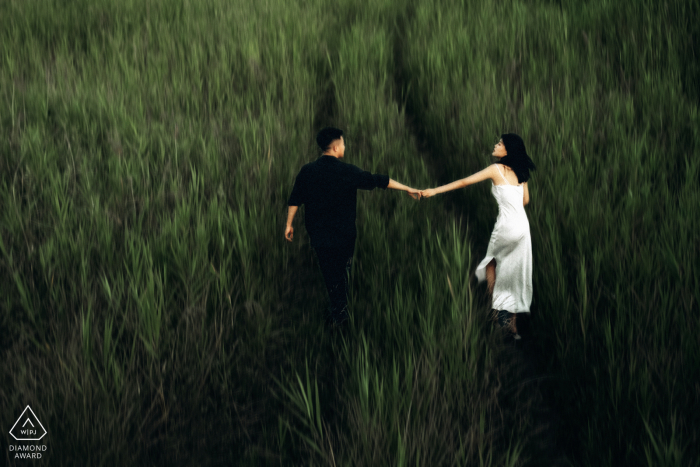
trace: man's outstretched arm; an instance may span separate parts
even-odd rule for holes
[[[285,238],[291,243],[293,236],[293,230],[292,223],[295,215],[298,209],[298,206],[294,206],[290,205],[288,208],[288,215],[285,232]]]
[[[420,198],[420,190],[415,189],[402,184],[392,179],[389,179],[389,183],[387,187],[388,188],[401,191],[405,191],[415,199]]]

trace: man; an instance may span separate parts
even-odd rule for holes
[[[306,205],[305,225],[324,277],[330,300],[326,323],[330,327],[343,326],[348,317],[347,308],[347,296],[348,278],[353,258],[356,235],[356,198],[358,189],[369,190],[376,188],[389,188],[406,192],[415,199],[420,199],[420,191],[396,182],[385,175],[373,174],[341,161],[344,156],[345,146],[342,131],[336,128],[324,128],[317,135],[316,140],[323,153],[317,160],[304,165],[297,176],[288,204],[288,217],[284,237],[291,242],[293,237],[292,223],[299,206]]]

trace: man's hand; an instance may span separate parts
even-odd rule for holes
[[[411,189],[407,190],[408,195],[412,197],[413,199],[418,200],[421,198],[421,194],[420,190],[415,190],[417,189],[409,188]]]
[[[412,198],[417,200],[420,199],[420,191],[410,187],[397,182],[393,179],[389,179],[389,183],[386,188],[397,190],[406,191]]]
[[[294,217],[298,209],[298,206],[290,205],[288,208],[288,216],[286,224],[285,237],[289,242],[292,242],[293,234],[293,228],[292,226]]]
[[[421,190],[420,193],[421,196],[427,198],[434,196],[436,194],[436,190],[434,189],[427,189],[425,190]]]

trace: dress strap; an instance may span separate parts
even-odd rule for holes
[[[506,180],[504,176],[501,172],[500,169],[497,164],[497,169],[499,172],[499,173],[502,177],[506,183],[506,184],[510,185],[510,184],[507,179]]]

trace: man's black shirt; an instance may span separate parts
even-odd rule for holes
[[[345,163],[333,156],[322,155],[315,161],[304,165],[297,176],[287,205],[292,206],[305,205],[305,225],[313,247],[339,247],[354,243],[356,236],[356,189],[371,190],[375,188],[387,189],[390,177],[364,171],[354,165]]]

